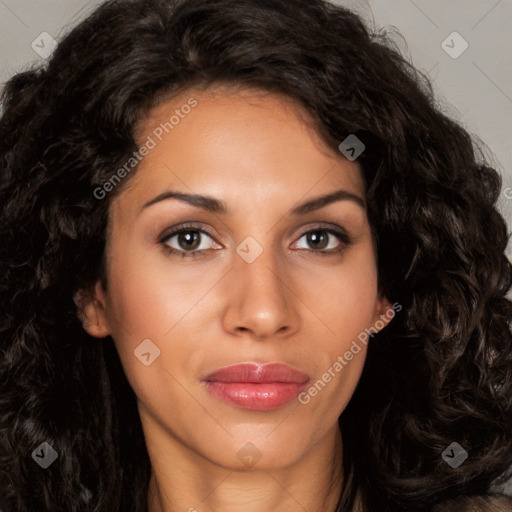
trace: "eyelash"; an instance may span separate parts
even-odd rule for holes
[[[312,252],[322,256],[328,256],[340,253],[353,244],[352,238],[342,229],[336,229],[331,226],[318,225],[302,234],[299,239],[310,233],[322,232],[331,234],[338,238],[342,243],[341,247],[335,250],[320,250],[310,249],[309,252]],[[198,254],[204,252],[204,250],[188,251],[177,250],[171,247],[166,243],[175,236],[185,232],[198,232],[206,235],[211,238],[214,238],[208,232],[197,226],[192,224],[184,225],[161,238],[159,241],[165,251],[174,255],[179,255],[183,258],[196,258]]]

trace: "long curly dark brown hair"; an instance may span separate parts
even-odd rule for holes
[[[49,60],[11,78],[2,91],[0,129],[0,299],[0,509],[6,512],[146,512],[150,465],[134,394],[125,376],[111,337],[98,342],[83,330],[73,298],[77,290],[86,289],[105,273],[104,254],[109,203],[122,186],[101,201],[93,194],[137,148],[133,128],[160,96],[225,82],[283,94],[301,104],[317,122],[317,129],[334,150],[350,134],[356,134],[367,147],[358,160],[365,176],[369,218],[378,249],[379,287],[386,298],[403,306],[390,325],[372,338],[360,383],[339,421],[343,440],[344,486],[337,511],[353,511],[356,492],[361,494],[365,512],[422,512],[456,496],[488,493],[492,485],[509,478],[512,459],[512,302],[505,297],[512,284],[512,266],[504,254],[508,239],[506,223],[495,207],[502,181],[465,130],[439,110],[426,77],[413,68],[384,34],[370,30],[353,12],[320,0],[122,0],[105,2],[63,38]],[[30,455],[45,441],[58,453],[58,461],[43,471]],[[455,441],[469,454],[460,467],[452,468],[441,454]]]

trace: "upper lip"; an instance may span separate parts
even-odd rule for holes
[[[246,383],[292,383],[303,384],[309,380],[309,376],[290,366],[282,363],[268,363],[263,365],[256,363],[240,363],[220,368],[205,376],[202,380],[207,382]]]

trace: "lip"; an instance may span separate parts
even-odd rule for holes
[[[225,402],[236,407],[251,410],[264,411],[277,409],[287,404],[299,395],[307,385],[310,379],[308,375],[290,366],[280,363],[270,363],[262,365],[255,363],[241,363],[220,368],[209,374],[202,379],[207,389],[212,395]]]

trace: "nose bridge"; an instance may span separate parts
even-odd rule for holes
[[[276,296],[284,295],[282,289],[283,283],[282,278],[283,268],[279,260],[279,255],[270,241],[259,249],[252,240],[247,240],[238,246],[237,251],[237,261],[235,265],[236,278],[243,281],[245,286],[251,288],[256,293],[260,292],[271,293]],[[249,249],[249,252],[243,252]]]
[[[272,245],[271,236],[267,236],[265,242],[261,244],[253,238],[249,237],[239,244],[236,250],[233,272],[231,273],[230,296],[225,317],[226,329],[233,331],[249,330],[258,338],[271,336],[278,332],[291,332],[297,330],[299,323],[299,319],[295,298],[290,288],[284,262],[279,253]]]

